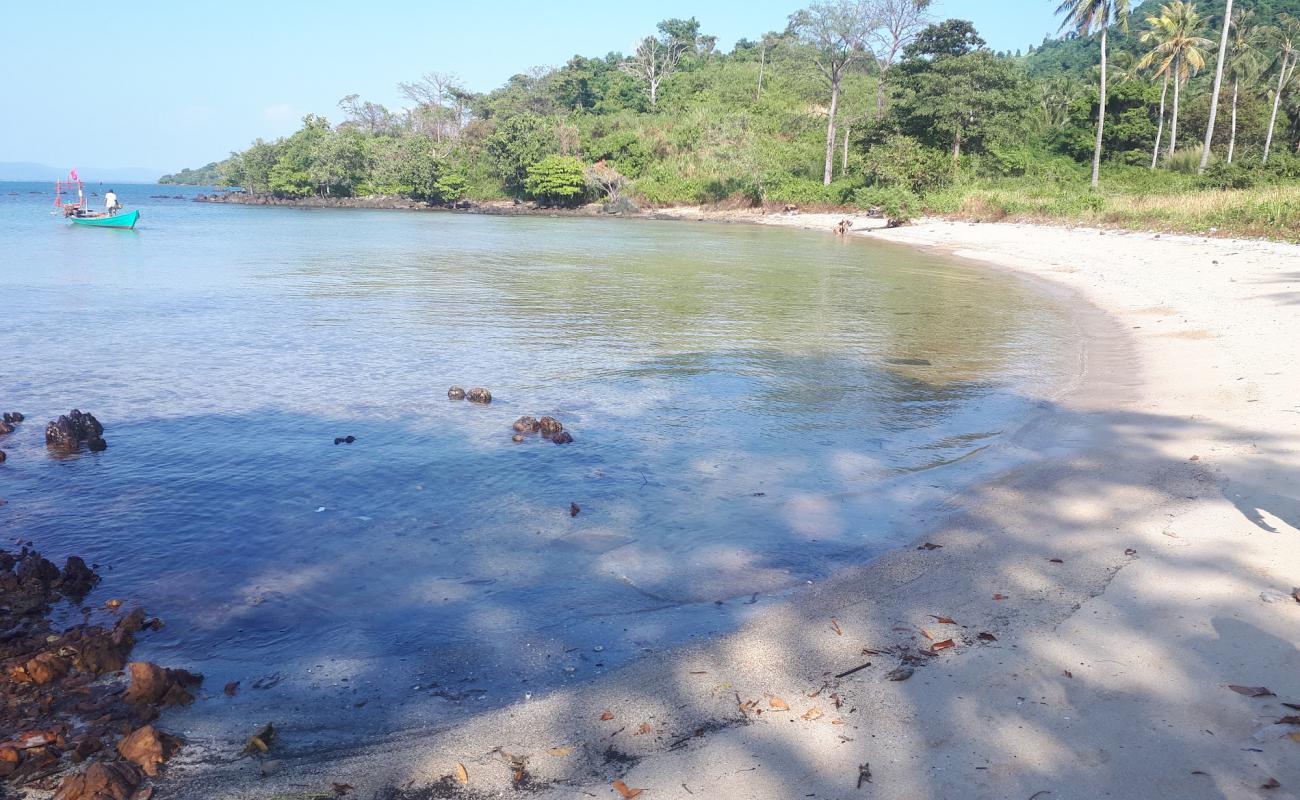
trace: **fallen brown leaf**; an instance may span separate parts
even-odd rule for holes
[[[455,769],[455,777],[463,786],[469,783],[469,775],[463,763],[458,762]]]
[[[1123,552],[1127,556],[1133,556],[1137,554],[1137,550],[1132,548],[1128,548]]]
[[[338,795],[341,796],[345,795],[352,791],[354,787],[349,784],[335,782],[331,784],[334,792]]]
[[[1280,704],[1288,708],[1295,710],[1300,710],[1300,704],[1284,702]]]
[[[1258,697],[1275,696],[1275,693],[1265,687],[1253,687],[1234,685],[1228,685],[1229,689],[1237,693],[1250,697]]]
[[[631,800],[643,793],[643,789],[637,788],[630,788],[623,780],[616,780],[611,783],[613,788],[618,791],[624,800]]]
[[[931,550],[940,549],[944,546],[941,545],[927,542],[917,548],[919,550]]]
[[[934,641],[936,637],[932,633],[925,629],[920,629],[919,633],[925,638],[929,640]]]
[[[614,715],[612,711],[606,710],[601,713],[600,718],[601,721],[609,721],[614,719]]]
[[[950,625],[957,624],[953,619],[945,616],[927,615],[934,619],[941,624],[948,624]]]
[[[1283,724],[1300,725],[1300,715],[1291,715],[1280,718],[1277,722],[1277,724]]]
[[[648,734],[652,732],[652,727],[647,723],[644,722],[640,724],[635,735],[641,735]]]
[[[549,755],[556,757],[566,757],[572,754],[575,751],[573,747],[566,746],[564,747],[558,747],[552,748],[547,751]]]
[[[984,641],[997,641],[997,637],[989,632],[980,632],[977,636],[978,639]]]
[[[1269,790],[1280,788],[1281,784],[1275,778],[1271,778],[1259,787],[1260,789]]]
[[[240,681],[232,681],[224,685],[223,693],[229,696],[235,696],[240,688]]]
[[[1008,597],[999,593],[995,593],[992,598],[996,601],[1001,601],[1009,598]]]
[[[785,711],[789,710],[788,704],[781,698],[773,696],[769,698],[769,705],[774,710]]]
[[[1300,743],[1300,732],[1295,732],[1288,734],[1288,738],[1295,742]]]
[[[1068,670],[1064,670],[1063,673],[1065,677],[1073,679],[1073,675],[1072,672]]]
[[[830,724],[835,725],[843,725],[847,723],[841,718],[837,718],[833,720],[832,719]]]
[[[935,642],[931,646],[931,650],[935,652],[955,647],[955,642],[951,639]]]
[[[815,707],[808,710],[801,718],[808,721],[815,720],[823,716],[823,712]]]
[[[843,631],[836,619],[831,619],[831,628],[837,635],[841,636],[843,635]]]
[[[1063,564],[1064,562],[1062,559],[1058,558],[1052,558],[1047,560],[1051,563]]]

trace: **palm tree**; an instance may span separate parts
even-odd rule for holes
[[[1272,32],[1273,43],[1277,50],[1277,59],[1279,66],[1278,84],[1274,93],[1273,107],[1268,128],[1262,162],[1267,164],[1269,156],[1281,97],[1295,70],[1297,60],[1300,59],[1300,20],[1286,13],[1279,15],[1279,24]]]
[[[1257,16],[1255,10],[1239,9],[1233,20],[1230,44],[1231,56],[1227,66],[1233,83],[1231,113],[1230,137],[1227,155],[1227,163],[1231,164],[1234,160],[1237,129],[1238,104],[1240,84],[1244,81],[1249,86],[1254,84],[1261,76],[1261,54],[1266,32],[1265,28],[1257,24]]]
[[[1155,170],[1158,164],[1160,147],[1164,129],[1166,101],[1169,83],[1169,71],[1163,71],[1163,81],[1159,115],[1159,121],[1156,140],[1153,147],[1151,164],[1150,169]],[[1158,73],[1156,77],[1161,77]]]
[[[1141,41],[1154,43],[1152,49],[1145,54],[1139,63],[1142,68],[1156,66],[1156,76],[1164,76],[1172,80],[1174,92],[1170,129],[1169,150],[1171,154],[1176,151],[1181,87],[1190,77],[1204,67],[1206,62],[1206,48],[1213,43],[1198,34],[1203,30],[1203,21],[1193,3],[1175,0],[1162,6],[1159,14],[1147,18],[1148,30],[1142,33]]]
[[[1107,55],[1108,31],[1112,25],[1122,31],[1127,29],[1130,9],[1129,0],[1064,0],[1057,9],[1057,13],[1067,15],[1061,29],[1072,27],[1079,36],[1089,36],[1100,30],[1101,52],[1100,61],[1101,67],[1099,105],[1091,184],[1094,189],[1098,187],[1107,99]]]
[[[1211,103],[1198,172],[1200,175],[1206,168],[1210,155],[1217,115],[1219,98],[1227,55],[1227,50],[1233,19],[1233,0],[1227,0],[1222,25],[1221,39],[1216,66],[1216,70],[1211,97]]]

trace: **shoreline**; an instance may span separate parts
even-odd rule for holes
[[[332,753],[286,753],[270,777],[248,762],[216,767],[197,750],[178,759],[165,796],[238,798],[349,782],[362,794],[390,786],[445,787],[445,796],[479,797],[509,791],[517,774],[542,797],[611,796],[615,779],[659,797],[858,797],[859,766],[870,763],[872,797],[1011,797],[1049,790],[1057,796],[1252,797],[1270,777],[1282,783],[1281,798],[1300,784],[1288,730],[1257,742],[1262,718],[1284,716],[1280,701],[1300,702],[1295,643],[1300,640],[1300,607],[1288,599],[1286,565],[1300,563],[1295,501],[1287,497],[1300,465],[1294,420],[1300,376],[1286,361],[1298,326],[1287,304],[1299,303],[1300,249],[1256,242],[1015,225],[929,221],[868,236],[929,249],[1052,284],[1081,315],[1089,343],[1086,378],[1014,438],[1040,458],[968,493],[957,516],[921,537],[943,548],[895,550],[775,605],[734,634],[645,659],[602,679],[484,714],[458,726]],[[727,213],[729,221],[830,228],[844,215]],[[1269,686],[1280,697],[1252,699],[1230,692],[1226,684]],[[950,637],[955,645],[928,656],[920,652]],[[454,776],[460,763],[471,778],[464,791]],[[914,670],[906,681],[885,678],[894,669]]]

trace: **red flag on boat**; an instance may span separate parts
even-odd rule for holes
[[[79,178],[75,169],[71,169],[70,172],[70,178],[74,181],[78,181]]]

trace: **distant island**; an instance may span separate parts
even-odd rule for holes
[[[164,175],[156,180],[160,184],[190,185],[201,186],[208,186],[223,185],[223,180],[219,168],[221,162],[212,162],[202,167],[193,169],[183,169],[177,173]]]

